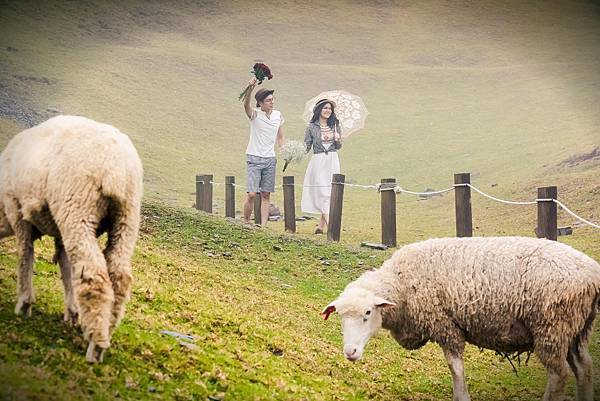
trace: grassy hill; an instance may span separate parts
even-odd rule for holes
[[[495,195],[533,198],[537,186],[558,184],[560,194],[573,198],[573,208],[587,217],[600,214],[598,208],[586,206],[582,199],[597,189],[598,160],[589,162],[576,169],[559,167],[561,162],[574,155],[590,153],[600,144],[599,113],[600,12],[597,3],[584,2],[522,3],[361,2],[337,1],[303,3],[266,1],[254,7],[242,1],[212,2],[56,2],[40,8],[36,1],[3,2],[0,11],[0,105],[0,141],[4,143],[23,126],[53,114],[48,107],[114,124],[132,137],[145,163],[146,196],[187,207],[193,204],[194,174],[209,172],[221,183],[225,175],[236,175],[238,183],[245,183],[245,160],[248,126],[236,96],[250,77],[249,68],[257,58],[270,64],[276,77],[265,84],[276,89],[277,105],[286,118],[287,138],[302,139],[305,125],[300,118],[306,100],[326,89],[342,88],[361,95],[371,112],[365,129],[348,139],[340,155],[343,173],[354,182],[372,184],[384,177],[396,177],[402,186],[414,190],[449,187],[454,172],[471,171],[474,183],[485,189],[496,183]],[[349,234],[361,238],[378,226],[377,194],[353,190],[347,197],[351,210],[344,214]],[[444,217],[445,206],[434,205],[431,212],[415,206],[409,214],[424,222],[423,231],[452,232],[451,228],[437,222]],[[581,178],[584,188],[568,193],[561,187]],[[301,182],[307,161],[288,170]],[[282,203],[280,192],[275,194],[275,202]]]
[[[142,233],[134,259],[135,286],[125,319],[113,337],[113,344],[101,366],[89,366],[84,361],[85,344],[79,332],[62,324],[62,291],[58,268],[48,262],[54,253],[51,240],[38,241],[38,258],[34,283],[38,298],[32,319],[24,320],[13,316],[16,256],[13,242],[0,242],[0,400],[6,400],[297,400],[438,400],[451,398],[451,378],[439,346],[430,344],[418,351],[403,351],[386,332],[372,339],[361,361],[353,364],[343,359],[338,315],[324,323],[318,313],[350,281],[366,270],[380,265],[387,253],[371,253],[338,245],[277,235],[267,230],[249,229],[212,216],[149,203],[145,205]],[[491,352],[468,347],[466,353],[466,372],[473,398],[487,401],[540,399],[545,385],[545,372],[534,356],[527,365],[517,366],[518,376],[514,374],[509,363]],[[195,336],[193,349],[164,334],[162,329]],[[600,356],[598,328],[590,345],[595,362]],[[596,392],[600,391],[600,374],[595,370]],[[570,395],[574,387],[571,379]]]
[[[263,85],[276,89],[276,107],[284,113],[287,139],[302,139],[304,102],[322,91],[339,87],[362,96],[370,112],[366,128],[350,137],[340,153],[343,174],[353,183],[373,184],[386,177],[396,177],[400,186],[418,191],[451,187],[454,172],[471,172],[474,185],[497,197],[514,200],[534,200],[537,186],[558,185],[559,198],[582,217],[600,223],[600,129],[600,6],[597,1],[509,2],[373,1],[263,2],[252,5],[244,1],[61,1],[49,2],[0,0],[0,149],[16,133],[59,112],[82,115],[114,125],[132,137],[145,166],[145,229],[135,259],[137,285],[127,318],[117,335],[109,364],[94,368],[83,364],[77,332],[58,325],[62,297],[56,268],[49,263],[51,243],[43,242],[35,285],[41,289],[39,311],[31,322],[12,317],[16,258],[11,241],[0,243],[0,390],[12,382],[11,398],[53,399],[65,393],[74,399],[113,399],[116,391],[124,399],[195,399],[227,393],[228,399],[380,399],[431,400],[449,397],[450,380],[439,350],[434,345],[417,352],[401,351],[386,335],[374,343],[370,360],[351,365],[341,359],[338,321],[323,325],[316,313],[346,282],[368,267],[377,266],[389,252],[371,255],[353,248],[361,240],[380,240],[379,196],[375,191],[349,187],[345,191],[342,242],[349,247],[310,241],[315,221],[298,222],[299,235],[281,237],[283,222],[270,223],[270,231],[249,232],[218,219],[192,213],[195,174],[213,172],[218,183],[231,174],[243,185],[248,126],[237,96],[250,77],[249,70],[257,59],[270,65],[276,77]],[[467,367],[474,399],[539,399],[545,375],[534,361],[515,378],[508,364],[490,354],[469,350]],[[452,193],[424,201],[410,195],[398,195],[398,242],[402,244],[429,237],[454,235],[454,207]],[[474,235],[534,235],[536,206],[504,206],[473,193]],[[600,237],[596,228],[576,227],[573,235],[559,239],[600,260]],[[194,334],[202,351],[190,351],[158,332],[166,328]],[[224,215],[223,186],[215,186],[215,214]],[[287,170],[301,183],[308,160]],[[572,225],[576,220],[560,211],[558,225]],[[243,188],[237,189],[237,209],[241,208]],[[600,360],[595,337],[594,361]],[[283,204],[280,189],[273,201]],[[296,188],[297,206],[302,189]]]

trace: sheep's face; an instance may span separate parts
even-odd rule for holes
[[[382,317],[381,312],[382,308],[396,305],[365,290],[355,290],[344,292],[337,300],[331,303],[323,310],[322,314],[326,320],[329,315],[335,311],[339,313],[341,317],[344,347],[344,354],[347,359],[351,361],[355,361],[361,358],[365,347],[370,338],[378,332],[382,325]]]

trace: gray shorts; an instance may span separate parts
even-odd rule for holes
[[[272,157],[266,158],[247,154],[247,192],[267,192],[271,193],[274,192],[275,186],[275,180],[276,158]]]

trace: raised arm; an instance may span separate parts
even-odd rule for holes
[[[251,87],[250,92],[246,97],[243,104],[244,104],[244,108],[247,115],[249,119],[251,119],[255,116],[253,116],[254,110],[251,105],[252,91],[253,93],[254,88],[256,85],[257,81],[256,77],[253,77],[248,83]]]

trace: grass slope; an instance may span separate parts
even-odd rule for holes
[[[597,66],[600,61],[600,14],[598,5],[586,2],[527,3],[512,3],[364,2],[334,1],[308,3],[263,1],[259,20],[242,1],[212,2],[54,2],[41,8],[36,1],[4,1],[0,7],[0,145],[26,125],[52,115],[48,107],[114,124],[132,137],[144,162],[146,197],[188,207],[194,203],[194,175],[212,172],[219,183],[225,175],[235,175],[239,184],[245,183],[244,153],[249,129],[236,95],[249,77],[249,67],[257,57],[271,64],[276,78],[267,84],[277,90],[277,106],[285,114],[287,138],[302,139],[305,125],[300,119],[305,100],[326,89],[343,88],[361,95],[371,111],[366,128],[348,140],[340,154],[342,170],[349,181],[372,185],[384,177],[396,177],[402,186],[414,190],[451,187],[453,172],[471,171],[475,185],[487,189],[495,183],[494,195],[533,200],[536,186],[559,185],[559,194],[571,200],[569,206],[585,217],[598,217],[597,162],[584,163],[577,169],[560,167],[560,162],[573,155],[589,153],[599,144],[600,75]],[[378,196],[372,191],[347,190],[344,241],[378,240]],[[415,221],[402,224],[407,239],[453,232],[444,202],[433,202],[426,207],[412,199],[409,206],[399,203]],[[216,212],[223,214],[223,187],[217,187],[215,194]],[[307,161],[288,169],[300,184]],[[488,212],[485,220],[500,220],[495,211]],[[282,205],[282,194],[278,190],[273,201]],[[519,207],[510,213],[523,217]],[[329,24],[315,23],[325,17]],[[238,206],[244,194],[240,187]]]
[[[374,341],[370,357],[356,365],[341,359],[337,320],[324,325],[316,314],[347,282],[368,267],[378,266],[384,256],[308,240],[315,221],[298,222],[298,237],[282,236],[283,223],[270,223],[271,231],[251,231],[187,210],[194,202],[194,175],[212,172],[219,183],[225,175],[235,175],[239,184],[245,183],[244,158],[248,128],[237,98],[255,58],[269,63],[276,76],[268,85],[277,90],[277,105],[286,118],[287,138],[302,139],[305,124],[300,119],[305,100],[326,89],[342,88],[361,95],[371,112],[365,129],[347,140],[339,157],[348,182],[372,184],[384,177],[396,177],[401,186],[413,190],[450,188],[454,172],[471,171],[473,184],[496,197],[515,200],[535,200],[537,186],[558,185],[560,199],[584,218],[600,222],[600,160],[592,157],[574,166],[562,162],[574,156],[590,154],[599,145],[600,9],[597,2],[482,2],[392,1],[262,2],[264,8],[251,10],[243,0],[222,2],[100,1],[39,3],[32,0],[0,2],[0,147],[19,130],[53,115],[49,107],[111,123],[131,136],[145,165],[145,198],[178,206],[178,211],[147,202],[145,227],[135,259],[137,281],[133,299],[105,366],[85,366],[78,332],[59,324],[62,298],[57,269],[50,263],[52,245],[43,241],[35,279],[40,296],[36,314],[30,322],[12,316],[16,258],[11,241],[0,244],[0,392],[8,399],[114,399],[117,393],[125,399],[203,399],[225,393],[228,399],[380,399],[431,400],[450,397],[450,380],[438,349],[434,345],[417,352],[401,351],[386,335]],[[474,399],[539,399],[545,377],[535,361],[515,378],[508,364],[489,354],[469,348],[467,368]],[[452,194],[423,201],[408,195],[397,196],[399,244],[430,237],[454,235],[454,207]],[[534,235],[535,207],[505,206],[472,194],[475,235]],[[345,191],[342,242],[379,241],[379,196],[373,191],[348,187]],[[573,235],[560,239],[600,260],[600,243],[597,229],[576,227]],[[159,335],[162,328],[198,335],[199,352],[180,347],[175,340]],[[223,186],[215,186],[215,211],[223,216]],[[307,161],[288,169],[301,183]],[[576,220],[560,211],[558,225],[572,225]],[[596,335],[593,346],[595,363],[600,361]],[[244,189],[237,189],[237,204],[240,209]],[[282,205],[280,189],[273,200]],[[297,206],[302,189],[296,188]]]
[[[140,400],[170,399],[181,400],[435,400],[451,398],[451,379],[441,352],[436,345],[430,344],[418,351],[403,351],[386,332],[372,340],[363,359],[353,365],[342,357],[338,316],[324,323],[318,313],[348,282],[367,269],[379,266],[387,254],[366,252],[337,245],[277,235],[264,230],[245,228],[202,213],[187,212],[153,203],[145,204],[142,233],[134,260],[135,285],[126,316],[116,333],[104,364],[91,367],[84,362],[84,343],[78,331],[61,323],[62,293],[58,268],[47,261],[52,258],[52,243],[47,240],[37,243],[38,251],[34,280],[38,298],[32,319],[26,320],[13,316],[16,256],[12,241],[1,243],[0,264],[0,400],[106,400],[111,399]],[[474,400],[528,400],[541,398],[546,375],[535,357],[515,375],[508,363],[492,353],[469,347],[466,353],[467,376]],[[171,330],[196,336],[197,350],[182,346],[173,338],[160,334],[160,330]],[[600,357],[597,331],[591,344],[594,360]],[[596,391],[600,391],[600,375],[596,373]]]

